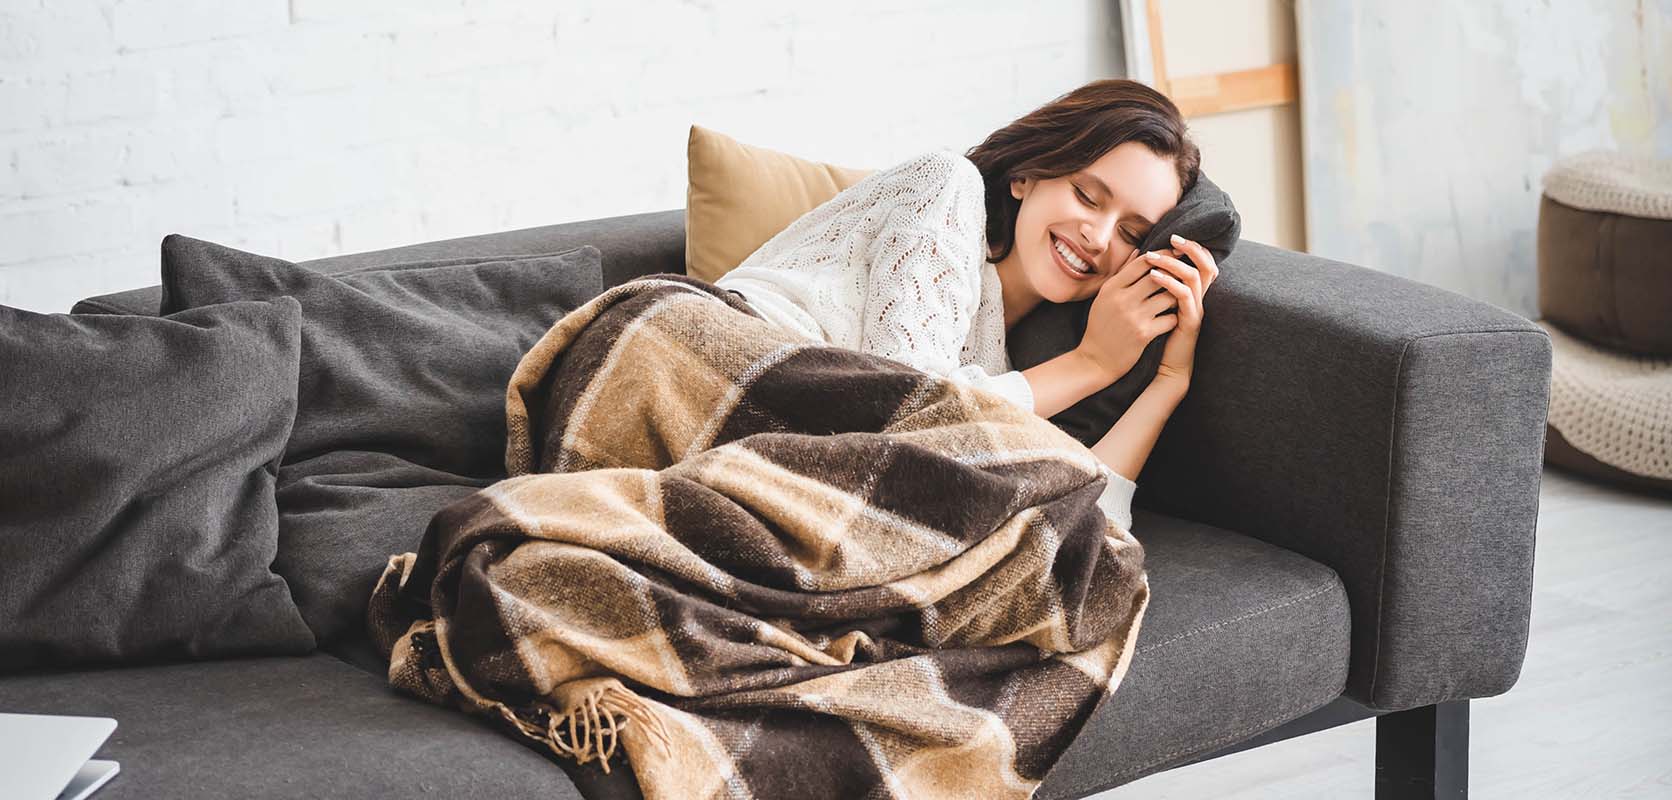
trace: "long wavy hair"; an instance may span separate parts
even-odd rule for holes
[[[1025,177],[1040,180],[1056,178],[1085,168],[1117,146],[1129,141],[1141,142],[1157,155],[1173,159],[1180,181],[1181,197],[1195,184],[1200,168],[1200,150],[1189,137],[1181,112],[1169,98],[1147,85],[1127,79],[1098,79],[1067,93],[999,129],[965,154],[978,168],[984,178],[987,215],[987,241],[993,252],[988,261],[999,263],[1013,250],[1015,225],[1021,202],[1011,195],[1011,180]]]

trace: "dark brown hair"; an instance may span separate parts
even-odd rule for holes
[[[1025,177],[1040,180],[1055,178],[1086,168],[1115,147],[1129,141],[1139,141],[1159,156],[1173,158],[1183,195],[1196,183],[1201,158],[1198,147],[1189,139],[1182,115],[1173,101],[1147,85],[1127,79],[1099,79],[1055,99],[998,130],[964,155],[977,166],[984,179],[987,214],[987,241],[994,251],[989,260],[995,263],[1009,255],[1014,245],[1014,230],[1021,203],[1011,195],[1011,180]]]

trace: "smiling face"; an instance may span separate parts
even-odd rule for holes
[[[1012,195],[1022,201],[1016,219],[1014,249],[997,267],[1006,282],[1019,278],[1027,285],[1018,288],[1047,301],[1062,303],[1090,298],[1133,254],[1153,224],[1176,205],[1182,189],[1172,159],[1159,156],[1142,143],[1128,141],[1117,146],[1080,171],[1045,180],[1019,179],[1012,181]],[[1068,250],[1066,258],[1058,247]]]

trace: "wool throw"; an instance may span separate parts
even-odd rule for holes
[[[436,514],[416,552],[392,556],[371,597],[367,620],[395,687],[428,701],[480,714],[559,757],[630,770],[646,798],[1027,798],[1126,672],[1150,594],[1141,544],[1096,506],[1105,481],[1088,449],[1047,422],[998,396],[879,356],[808,341],[762,319],[732,293],[687,276],[657,275],[619,285],[559,320],[522,359],[507,388],[507,478]]]

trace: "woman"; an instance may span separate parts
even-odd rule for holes
[[[1042,417],[1050,417],[1122,377],[1154,337],[1172,330],[1155,379],[1093,448],[1110,482],[1098,504],[1128,531],[1134,481],[1166,421],[1187,391],[1203,312],[1202,297],[1219,272],[1212,255],[1199,244],[1176,237],[1166,251],[1138,252],[1138,242],[1196,181],[1200,157],[1176,106],[1159,92],[1131,80],[1097,80],[1064,95],[989,135],[965,155],[937,150],[872,174],[790,224],[715,284],[738,293],[766,319],[818,341],[884,356],[1000,395]],[[1011,369],[1004,344],[1007,329],[1041,302],[1070,302],[1094,297],[1087,329],[1078,348],[1022,372]],[[1179,259],[1188,255],[1200,269]]]

